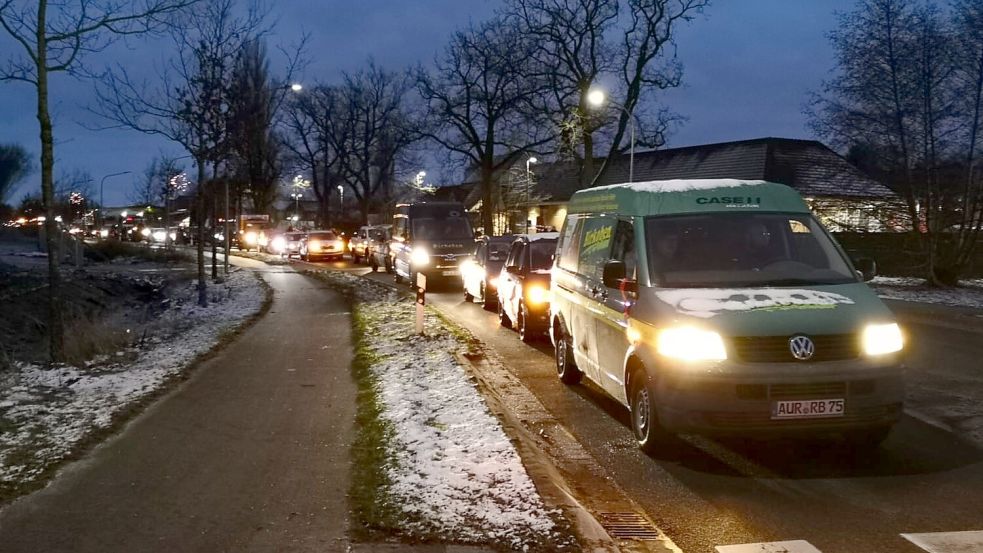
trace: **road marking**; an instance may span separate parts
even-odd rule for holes
[[[921,533],[900,534],[900,536],[931,553],[970,553],[983,551],[983,531],[959,531],[955,532]]]
[[[787,541],[716,546],[717,553],[823,553],[813,546],[808,542],[804,540]]]

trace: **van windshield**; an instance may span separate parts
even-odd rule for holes
[[[419,217],[412,219],[412,235],[415,240],[446,240],[473,239],[473,233],[467,219],[462,217],[430,218]]]
[[[858,282],[848,263],[819,223],[809,214],[714,213],[708,214],[660,217],[646,219],[646,243],[651,275],[657,285],[670,288],[685,287],[794,286],[851,283]]]

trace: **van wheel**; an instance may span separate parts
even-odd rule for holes
[[[481,296],[481,301],[483,309],[490,311],[494,308],[495,304],[497,303],[494,298],[489,298],[484,282],[483,281],[480,288]]]
[[[512,328],[512,323],[510,319],[504,310],[504,307],[500,301],[498,308],[499,320],[501,326],[505,328]]]
[[[558,377],[564,384],[573,385],[577,384],[581,381],[583,374],[575,364],[570,336],[561,328],[558,332],[557,340],[554,354]]]
[[[534,334],[531,333],[528,327],[528,314],[525,310],[524,306],[520,305],[517,313],[518,319],[517,323],[519,336],[520,340],[525,343],[530,343],[534,341]]]
[[[668,433],[662,428],[659,422],[655,401],[655,390],[654,381],[644,368],[638,368],[632,374],[629,393],[629,401],[632,431],[639,447],[647,454],[654,454],[668,437]]]
[[[400,276],[398,272],[394,271],[393,274],[393,279],[395,284],[401,284],[402,280],[402,277]]]
[[[374,255],[371,259],[370,266],[373,273],[378,271],[379,267],[378,263]]]
[[[474,296],[470,294],[466,287],[465,286],[464,293],[464,301],[470,303],[474,300]]]

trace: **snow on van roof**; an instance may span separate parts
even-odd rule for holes
[[[557,239],[559,238],[559,232],[542,232],[540,233],[533,233],[525,235],[528,239],[531,242],[540,240]]]
[[[588,189],[592,191],[601,191],[619,189],[625,189],[640,192],[678,192],[719,188],[725,188],[766,184],[764,180],[716,179],[674,179],[672,180],[661,180],[627,183],[614,184]]]

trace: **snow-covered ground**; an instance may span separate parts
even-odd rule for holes
[[[908,277],[886,277],[878,276],[868,283],[880,297],[884,298],[915,302],[978,308],[983,309],[983,279],[967,280],[962,281],[959,287],[943,289],[933,288],[926,285],[923,279]]]
[[[425,337],[414,334],[414,302],[388,288],[345,273],[333,272],[321,275],[355,290],[368,344],[380,360],[372,368],[378,379],[383,416],[392,426],[397,441],[387,445],[392,463],[388,468],[391,486],[387,493],[406,516],[406,533],[411,536],[436,537],[459,542],[504,544],[513,551],[538,543],[547,543],[558,536],[556,521],[561,513],[547,509],[497,419],[488,410],[469,375],[454,357],[465,347],[436,316],[427,314]]]
[[[236,328],[262,308],[267,292],[253,272],[236,271],[224,284],[209,286],[210,305],[201,309],[195,302],[197,295],[193,282],[189,282],[171,298],[170,305],[153,324],[157,336],[147,339],[143,346],[118,352],[113,356],[104,356],[82,367],[64,366],[54,368],[22,364],[8,374],[0,375],[0,487],[16,487],[34,480],[54,464],[65,458],[92,432],[109,426],[117,414],[154,391],[183,370],[198,356],[212,349],[224,334]]]

